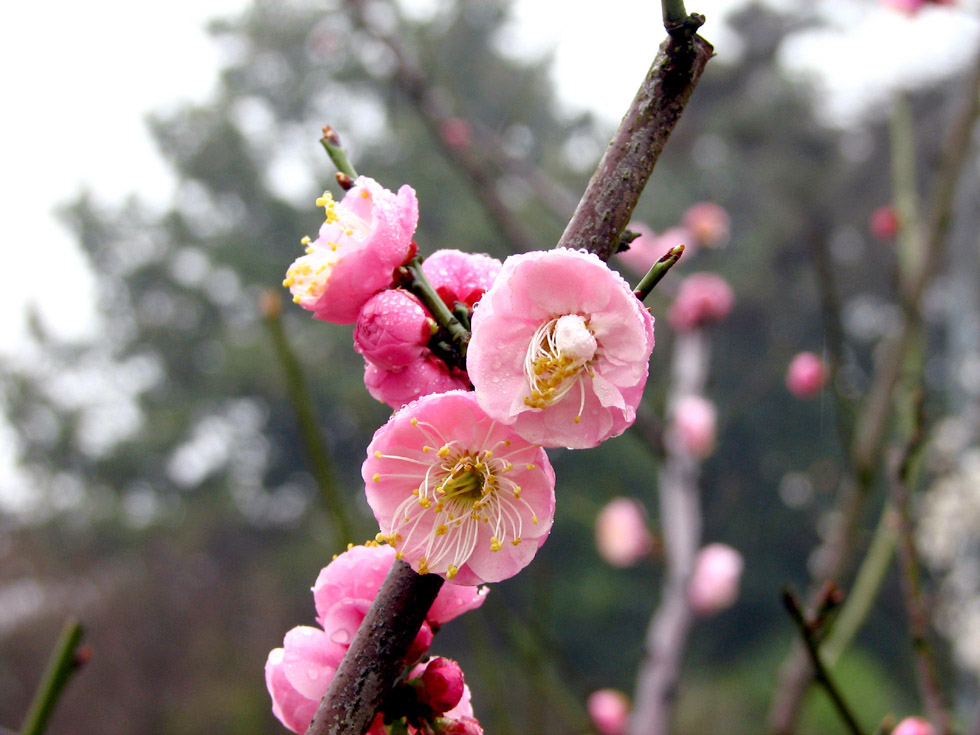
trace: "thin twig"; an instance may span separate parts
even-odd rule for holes
[[[20,735],[41,735],[45,730],[50,717],[71,676],[84,664],[88,657],[80,648],[83,632],[81,624],[77,619],[69,618],[63,626],[29,708],[20,731]]]
[[[784,588],[782,596],[783,603],[797,628],[814,668],[816,680],[823,686],[838,713],[852,735],[862,735],[862,731],[849,707],[824,666],[820,656],[816,621],[808,620],[803,611],[800,602],[790,590]]]

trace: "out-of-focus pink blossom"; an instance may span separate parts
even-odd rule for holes
[[[687,331],[706,326],[721,321],[729,315],[734,305],[734,294],[728,283],[720,276],[709,273],[695,273],[687,278],[681,283],[676,297],[669,310],[668,319],[672,327],[679,331]]]
[[[566,249],[512,255],[505,261],[502,271],[475,310],[472,322],[472,336],[467,355],[467,369],[481,407],[494,419],[511,426],[528,441],[550,447],[589,448],[620,434],[633,423],[649,370],[649,357],[654,345],[653,319],[624,280],[594,254]]]
[[[354,323],[362,306],[371,296],[393,284],[393,270],[410,258],[415,249],[412,239],[418,220],[418,204],[414,190],[406,184],[395,195],[370,178],[361,175],[339,204],[327,192],[318,201],[318,206],[325,206],[326,218],[315,241],[304,238],[307,254],[297,259],[288,269],[283,285],[289,288],[296,303],[313,312],[315,318],[342,324]]]
[[[514,575],[529,563],[550,532],[555,508],[555,475],[545,452],[484,413],[472,392],[453,391],[427,396],[398,410],[375,434],[362,469],[368,501],[382,530],[377,539],[387,541],[418,573],[437,573],[458,584],[479,584],[499,581]]]
[[[601,689],[592,693],[587,700],[587,709],[599,735],[621,735],[625,733],[630,711],[630,701],[623,692],[613,689]]]
[[[450,370],[445,363],[426,350],[426,354],[399,370],[386,370],[366,361],[364,381],[371,396],[393,408],[397,409],[423,396],[435,393],[442,393],[458,389],[469,390],[469,380],[462,371]]]
[[[793,396],[803,399],[811,398],[819,394],[824,387],[827,377],[826,367],[821,359],[815,354],[811,352],[801,352],[794,357],[788,367],[785,380],[787,388]]]
[[[437,714],[448,712],[458,705],[462,697],[465,685],[463,673],[458,663],[454,660],[442,657],[434,657],[425,665],[424,669],[418,679],[417,695],[420,702],[431,708]]]
[[[619,497],[606,504],[596,518],[595,529],[596,542],[599,554],[609,564],[619,567],[629,567],[652,552],[653,538],[648,529],[643,507],[639,502],[632,498]]]
[[[935,730],[930,722],[921,717],[913,716],[904,719],[891,731],[891,735],[935,735]]]
[[[730,234],[730,218],[725,209],[716,203],[708,202],[700,202],[691,206],[684,214],[682,220],[684,226],[691,234],[695,242],[701,247],[714,248],[725,244]]]
[[[699,459],[707,458],[714,450],[716,442],[717,424],[717,412],[713,403],[706,398],[696,395],[688,395],[679,399],[673,409],[672,428],[676,437],[684,448],[693,456]]]
[[[738,595],[740,579],[744,564],[741,554],[730,546],[719,543],[713,543],[702,548],[698,553],[688,591],[688,598],[695,613],[701,616],[709,616],[729,607],[733,604]]]
[[[451,308],[455,302],[462,302],[472,308],[481,298],[500,272],[502,265],[500,261],[488,255],[470,253],[449,249],[442,249],[434,252],[423,261],[422,270],[429,282],[447,305]]]
[[[472,141],[472,129],[468,122],[458,117],[452,117],[444,121],[440,127],[440,134],[445,143],[452,148],[458,148],[468,146]]]
[[[894,239],[898,232],[900,224],[899,216],[897,211],[894,206],[888,205],[884,205],[875,209],[871,214],[869,220],[869,230],[873,237],[881,241],[888,242]]]
[[[432,334],[430,318],[420,301],[413,295],[401,289],[389,289],[376,294],[367,301],[359,314],[354,332],[354,347],[367,361],[385,370],[398,370],[419,359],[427,353],[427,343]]]
[[[639,233],[639,237],[632,241],[628,250],[617,255],[632,271],[644,276],[652,266],[672,248],[682,244],[691,247],[694,242],[694,237],[690,231],[683,227],[670,228],[659,235],[646,225],[639,222],[631,222],[626,229]]]

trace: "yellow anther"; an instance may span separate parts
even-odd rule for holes
[[[417,426],[418,424],[418,419],[414,417],[412,418],[411,418],[410,422],[412,426]]]
[[[431,505],[431,500],[425,497],[419,497],[418,503],[422,508],[428,509]]]
[[[395,557],[396,560],[399,560],[403,558],[404,554],[405,553],[398,551],[400,552],[396,552]]]
[[[538,518],[536,515],[532,515],[532,523],[537,524],[538,524]]]
[[[448,527],[444,524],[440,524],[435,531],[435,535],[438,536],[445,535],[448,531]]]
[[[300,241],[300,245],[306,246],[310,244],[312,239],[308,236],[304,236]]]
[[[521,486],[518,486],[516,484],[513,490],[513,496],[516,498],[520,498],[522,490]]]
[[[580,422],[581,416],[576,416],[573,420],[573,422],[577,424]]]
[[[522,539],[518,537],[511,541],[511,542],[513,546],[517,546],[521,543]]]
[[[532,470],[536,469],[536,467],[533,463],[529,463],[526,465],[526,469],[528,470]]]
[[[373,482],[379,482],[380,480],[380,473],[374,473],[373,477],[372,478]]]
[[[432,451],[432,447],[430,447],[426,445],[424,445],[422,449],[423,453],[429,453]]]
[[[449,455],[450,449],[448,445],[445,445],[439,449],[437,453],[440,457],[444,458]]]
[[[419,565],[418,572],[420,575],[429,574],[429,569],[425,557],[419,558]]]
[[[456,576],[458,572],[458,568],[454,565],[450,564],[448,567],[446,577],[448,579],[452,579]]]
[[[376,450],[374,453],[374,456],[379,459],[383,458],[381,457],[383,456],[381,451],[380,450]]]
[[[490,538],[490,548],[492,552],[496,552],[502,549],[502,543],[496,536]]]

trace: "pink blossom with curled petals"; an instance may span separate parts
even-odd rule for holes
[[[419,573],[436,573],[457,584],[482,584],[510,578],[528,564],[547,537],[553,521],[555,475],[542,448],[527,442],[507,426],[486,416],[472,392],[453,391],[426,396],[396,412],[373,436],[362,470],[367,499],[382,530],[377,539],[388,543]]]
[[[527,441],[549,447],[589,448],[620,434],[633,423],[649,371],[649,358],[654,345],[653,318],[633,293],[628,283],[594,254],[562,248],[511,256],[473,314],[471,339],[467,354],[467,370],[481,407],[494,419],[509,425]]]
[[[617,254],[618,258],[632,270],[638,274],[643,275],[673,246],[670,239],[661,239],[653,229],[641,222],[632,222],[625,228],[640,235],[629,244],[629,249]]]
[[[374,294],[392,285],[394,269],[406,262],[416,250],[412,238],[418,221],[418,204],[414,190],[405,184],[396,195],[369,178],[361,176],[338,204],[327,191],[316,203],[326,209],[326,218],[315,241],[304,238],[307,254],[299,258],[289,267],[283,285],[290,289],[294,301],[313,313],[314,318],[340,324],[354,323],[362,306]]]
[[[917,716],[912,716],[904,719],[891,731],[891,735],[935,735],[935,730],[929,721]]]
[[[449,368],[446,363],[428,351],[424,355],[399,370],[386,370],[366,361],[364,381],[371,396],[394,409],[397,409],[423,396],[435,393],[443,393],[452,390],[469,390],[470,384],[465,372]]]
[[[273,704],[273,714],[289,729],[303,734],[308,727],[318,705],[343,657],[345,649],[331,642],[325,631],[301,625],[286,634],[283,647],[272,650],[268,657],[265,670],[266,682]]]
[[[743,570],[744,564],[741,554],[730,546],[719,543],[713,543],[704,547],[698,552],[688,590],[688,598],[695,613],[701,616],[709,616],[731,606],[738,596],[740,578]]]
[[[715,448],[717,428],[717,412],[713,403],[704,397],[696,395],[685,395],[678,400],[672,411],[671,429],[686,451],[698,459],[703,459],[709,456]]]
[[[721,321],[729,315],[734,305],[734,294],[728,283],[720,276],[709,273],[695,273],[681,282],[677,295],[669,310],[668,319],[672,327],[679,331],[687,331],[706,326]]]
[[[388,289],[373,296],[367,301],[360,311],[354,331],[354,348],[369,362],[384,370],[397,370],[405,367],[428,353],[427,345],[432,333],[430,316],[416,296],[402,289]]]
[[[601,557],[609,564],[619,567],[631,566],[649,554],[653,547],[653,538],[648,529],[643,505],[633,498],[619,497],[606,504],[597,516],[595,524],[595,533],[597,548]]]
[[[725,244],[730,234],[730,218],[725,209],[716,203],[704,201],[695,204],[686,210],[682,218],[683,225],[700,247],[715,248]]]
[[[785,380],[787,388],[792,395],[801,399],[812,398],[821,392],[825,384],[827,377],[826,367],[820,357],[811,352],[801,352],[794,357],[788,366]]]
[[[623,692],[613,689],[601,689],[592,693],[587,700],[587,710],[600,735],[621,735],[625,733],[630,711],[630,701]]]
[[[444,248],[433,253],[423,261],[422,269],[427,279],[446,304],[452,309],[454,302],[461,302],[472,308],[481,298],[500,272],[502,265],[500,261],[488,255],[470,253]]]

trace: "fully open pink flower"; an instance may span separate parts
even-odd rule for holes
[[[362,469],[368,501],[381,527],[379,539],[386,541],[419,573],[437,573],[458,584],[476,584],[505,580],[525,567],[546,539],[553,521],[555,476],[544,450],[527,442],[508,427],[486,416],[472,392],[453,391],[426,396],[396,412],[375,434]]]
[[[827,370],[822,360],[813,352],[801,352],[794,357],[788,366],[785,380],[788,390],[793,396],[803,399],[811,398],[819,394],[823,388],[827,378]]]
[[[335,323],[349,324],[355,321],[362,306],[371,296],[393,284],[393,270],[405,262],[415,250],[412,238],[418,221],[418,204],[414,190],[406,184],[395,195],[368,177],[360,176],[339,204],[327,192],[317,202],[326,208],[326,218],[315,241],[304,238],[308,253],[296,260],[287,271],[283,285],[289,288],[296,303],[313,312],[316,318]]]
[[[587,698],[587,710],[600,735],[621,735],[625,733],[630,711],[630,705],[629,700],[623,692],[613,689],[602,689],[594,692]]]
[[[457,250],[443,249],[433,253],[423,261],[422,269],[430,283],[450,308],[457,300],[472,307],[479,301],[498,275],[502,266],[500,261],[488,255],[468,253]]]
[[[494,419],[510,425],[528,441],[551,447],[589,448],[620,434],[633,423],[649,371],[649,358],[654,345],[653,320],[624,279],[593,254],[564,248],[512,256],[505,261],[502,271],[473,313],[471,340],[467,355],[467,369],[481,407]]]
[[[697,273],[688,277],[681,283],[676,297],[670,308],[668,318],[672,327],[679,331],[686,331],[706,326],[722,320],[731,312],[734,302],[734,295],[732,289],[722,277],[709,273]]]
[[[696,395],[687,395],[679,399],[673,408],[671,428],[683,448],[693,456],[699,459],[707,458],[714,449],[716,441],[717,425],[717,412],[714,405],[711,401]]]
[[[362,308],[359,314],[354,332],[354,349],[364,356],[367,361],[384,370],[397,370],[405,367],[428,353],[427,344],[432,334],[430,316],[420,301],[413,294],[401,289],[388,289],[371,297]]]
[[[371,396],[393,408],[397,409],[423,396],[435,393],[442,393],[452,390],[468,390],[470,385],[465,373],[459,370],[451,370],[445,363],[426,349],[426,353],[403,368],[396,370],[388,370],[366,361],[364,381]]]
[[[620,497],[611,501],[601,510],[596,519],[595,528],[596,543],[600,556],[611,565],[619,567],[631,566],[650,553],[653,545],[653,539],[647,526],[645,515],[642,505],[636,499]]]
[[[698,615],[705,616],[711,615],[732,605],[738,595],[740,579],[744,564],[741,554],[730,546],[719,543],[713,543],[702,548],[698,553],[688,591],[688,597],[693,609]]]

